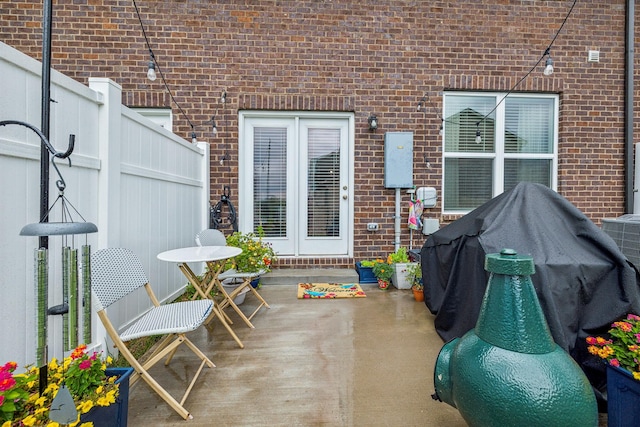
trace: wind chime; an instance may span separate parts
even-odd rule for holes
[[[47,380],[48,348],[47,344],[48,316],[57,315],[62,316],[62,345],[63,353],[77,347],[79,340],[91,343],[91,302],[90,259],[91,249],[87,242],[87,234],[97,232],[96,225],[86,221],[78,211],[64,196],[66,184],[62,175],[55,162],[56,158],[67,159],[71,167],[70,156],[74,149],[75,135],[70,135],[67,152],[57,152],[41,131],[29,124],[17,121],[2,121],[0,126],[14,124],[26,127],[34,131],[40,138],[43,145],[52,155],[51,163],[59,178],[56,182],[58,197],[38,222],[24,226],[19,234],[25,236],[61,236],[62,240],[61,256],[62,264],[62,303],[51,307],[48,306],[48,282],[49,250],[45,246],[34,250],[34,264],[36,288],[36,317],[37,335],[36,358],[39,367],[40,393],[46,388]],[[61,424],[68,424],[77,420],[77,413],[73,399],[63,382],[53,401],[50,410],[50,419]],[[85,235],[85,243],[81,248],[80,262],[83,275],[78,275],[78,250],[75,246],[75,235]],[[60,222],[49,222],[50,215],[58,202],[61,209]],[[82,326],[80,326],[80,311],[82,311]],[[80,218],[80,222],[74,221],[74,216]]]

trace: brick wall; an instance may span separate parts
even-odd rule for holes
[[[414,131],[414,183],[441,189],[442,149],[438,134],[443,90],[509,90],[534,66],[562,23],[573,2],[532,0],[404,1],[359,2],[351,0],[257,0],[245,1],[213,0],[137,0],[137,4],[154,53],[178,104],[195,126],[200,139],[210,140],[212,148],[212,201],[218,200],[224,184],[237,188],[237,114],[239,109],[354,111],[356,116],[355,149],[356,190],[355,211],[355,258],[375,257],[393,250],[394,190],[383,189],[383,134],[388,131]],[[560,93],[559,191],[595,222],[624,214],[624,147],[623,134],[625,2],[621,0],[595,0],[577,3],[551,51],[557,69],[551,77],[543,77],[541,64],[516,90]],[[87,77],[109,77],[124,87],[124,103],[131,106],[172,106],[175,132],[190,140],[191,127],[163,87],[160,78],[150,83],[145,77],[149,55],[132,0],[54,0],[52,67],[86,84]],[[41,59],[42,0],[14,0],[0,2],[0,40],[36,58]],[[205,124],[214,113],[219,127],[218,138],[212,139]],[[377,114],[381,126],[375,134],[368,131],[367,118],[371,112]],[[420,112],[416,111],[418,100],[427,92],[433,105]],[[587,51],[600,50],[600,63],[587,63]],[[382,232],[367,233],[366,222],[380,222]],[[222,88],[228,90],[228,103],[222,108],[218,101]],[[221,167],[218,161],[227,150],[232,158]],[[408,231],[403,227],[402,243],[408,245]],[[439,216],[440,203],[428,216]],[[439,217],[445,223],[456,217]],[[423,244],[419,235],[416,246]]]

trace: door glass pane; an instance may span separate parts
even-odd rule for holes
[[[340,228],[340,143],[340,129],[324,129],[310,128],[308,132],[308,183],[307,192],[308,196],[307,217],[307,236],[312,237],[330,237],[339,236]]]
[[[262,226],[266,237],[285,237],[287,221],[286,216],[287,199],[286,198],[287,182],[286,178],[287,164],[286,150],[287,146],[286,133],[286,128],[256,127],[254,131],[254,166],[253,186],[254,190],[253,201],[253,213],[254,219],[253,230],[256,231],[258,227]]]
[[[530,182],[539,183],[549,187],[551,186],[551,160],[545,159],[505,159],[504,182],[504,190],[506,191],[514,187],[520,182]]]
[[[554,123],[554,100],[547,98],[507,98],[505,102],[505,153],[553,153]]]
[[[492,159],[479,159],[445,158],[445,176],[444,209],[449,210],[467,210],[474,209],[492,198],[493,187],[492,189],[493,176]]]
[[[474,152],[493,153],[495,149],[495,114],[493,110],[496,104],[495,96],[448,96],[446,99],[444,129],[445,133],[445,152]],[[481,142],[476,142],[477,130],[480,130]],[[486,115],[491,112],[490,117]]]

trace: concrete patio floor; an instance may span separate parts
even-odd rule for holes
[[[411,291],[391,289],[383,292],[374,285],[363,285],[367,298],[326,300],[298,300],[295,285],[265,285],[259,291],[272,307],[261,311],[252,319],[256,329],[249,329],[233,312],[234,329],[246,346],[241,350],[216,319],[210,329],[202,328],[190,334],[190,338],[216,364],[215,368],[205,369],[185,403],[194,418],[185,422],[141,380],[131,388],[129,402],[129,426],[174,426],[178,425],[207,426],[438,426],[462,427],[466,425],[456,410],[448,405],[432,400],[434,362],[443,343],[434,331],[432,317],[425,305],[414,300]],[[160,364],[152,369],[152,373],[179,400],[199,363],[187,347],[180,349],[168,367]],[[255,298],[249,294],[241,308],[247,313],[255,305]]]
[[[297,300],[295,285],[265,285],[259,291],[272,307],[261,311],[252,319],[256,329],[249,329],[233,312],[234,329],[246,346],[241,350],[216,319],[210,328],[202,328],[190,334],[190,338],[216,364],[216,368],[205,368],[185,404],[194,419],[184,421],[141,380],[132,387],[129,400],[129,426],[370,426],[427,426],[462,427],[467,425],[455,408],[432,399],[434,362],[443,343],[434,331],[432,316],[424,304],[414,301],[411,291],[392,288],[386,292],[365,283],[366,298],[327,300]],[[168,367],[160,364],[151,370],[154,375],[179,401],[198,364],[196,357],[186,347],[180,349]],[[256,299],[249,294],[241,307],[244,312],[252,312]],[[606,418],[601,418],[600,426],[606,426]]]

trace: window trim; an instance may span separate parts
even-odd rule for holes
[[[506,159],[544,159],[551,160],[551,189],[557,192],[558,172],[558,146],[560,117],[559,116],[559,95],[551,93],[530,93],[486,92],[446,91],[443,94],[443,104],[444,130],[441,139],[443,157],[442,166],[442,201],[441,214],[446,215],[464,215],[474,210],[446,209],[444,200],[446,185],[445,163],[447,158],[477,158],[492,159],[493,165],[492,198],[504,193],[504,163]],[[445,116],[447,97],[463,96],[468,97],[472,96],[485,97],[491,96],[495,97],[497,106],[493,112],[496,127],[495,132],[495,151],[490,153],[478,152],[447,152],[445,144],[446,138],[446,120]],[[552,99],[554,119],[552,149],[552,153],[506,153],[504,133],[505,127],[505,100],[507,96],[511,98],[537,98]]]

